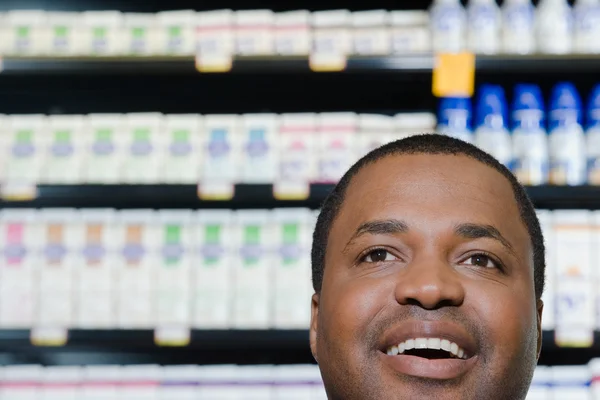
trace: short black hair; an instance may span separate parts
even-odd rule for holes
[[[510,183],[512,187],[521,218],[527,229],[532,242],[534,263],[534,282],[536,298],[540,299],[544,289],[545,279],[545,249],[543,235],[534,206],[524,188],[510,171],[492,156],[473,145],[457,139],[442,135],[434,134],[425,134],[412,136],[389,143],[372,151],[358,161],[348,170],[323,203],[314,231],[311,255],[313,289],[320,294],[325,266],[325,258],[328,239],[331,227],[343,204],[347,189],[354,176],[366,166],[388,156],[395,155],[425,154],[438,155],[463,155],[489,166],[502,174]]]

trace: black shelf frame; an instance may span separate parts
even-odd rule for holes
[[[144,75],[199,74],[195,66],[195,58],[191,56],[155,57],[19,57],[7,56],[2,58],[2,69],[0,75],[45,75],[49,74],[70,75],[98,75],[113,74]],[[600,55],[582,54],[556,55],[535,54],[531,55],[476,55],[476,71],[486,73],[539,73],[550,72],[595,73],[600,70]],[[435,55],[429,53],[425,54],[378,56],[349,56],[344,73],[397,72],[408,73],[431,73],[435,63]],[[272,74],[305,73],[311,72],[308,57],[285,57],[281,56],[245,57],[234,57],[231,73],[265,73]]]
[[[0,208],[100,208],[133,209],[139,208],[156,209],[264,209],[298,207],[318,209],[335,185],[328,184],[310,184],[310,196],[303,200],[279,200],[274,197],[273,185],[265,184],[254,185],[248,184],[236,184],[234,197],[230,200],[203,200],[199,198],[196,185],[158,185],[38,185],[37,190],[37,197],[32,200],[18,201],[0,200]],[[542,209],[583,209],[600,210],[600,186],[555,186],[546,185],[527,187],[527,191],[536,207]]]
[[[308,330],[192,330],[190,345],[178,347],[164,347],[155,344],[153,330],[70,330],[68,341],[64,346],[35,346],[30,343],[30,330],[0,330],[0,365],[35,363],[43,365],[96,365],[117,364],[121,365],[144,364],[176,365],[189,364],[239,364],[243,365],[266,364],[280,365],[289,364],[309,364],[315,362],[310,351]],[[594,344],[587,348],[576,348],[560,347],[555,344],[553,331],[545,331],[543,335],[543,343],[540,365],[579,365],[584,364],[594,357],[600,357],[600,332],[595,333]]]

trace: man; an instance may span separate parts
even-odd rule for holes
[[[534,209],[524,190],[509,171],[488,154],[464,142],[440,135],[420,135],[388,144],[368,154],[350,169],[324,203],[314,234],[312,261],[314,290],[310,338],[312,353],[319,364],[329,400],[378,399],[525,399],[541,349],[541,322],[545,264],[543,238]]]

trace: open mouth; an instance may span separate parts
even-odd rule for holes
[[[457,344],[446,339],[436,338],[417,338],[415,339],[409,339],[397,345],[394,345],[387,348],[387,355],[391,356],[408,355],[431,360],[450,359],[456,359],[467,360],[469,357],[464,350]]]

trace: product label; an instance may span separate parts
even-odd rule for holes
[[[283,180],[290,180],[294,181],[301,180],[308,180],[309,176],[309,164],[310,150],[308,147],[306,142],[299,138],[297,139],[291,139],[294,141],[287,146],[286,145],[285,151],[286,157],[283,157],[281,161],[281,176]]]
[[[152,152],[153,148],[152,144],[150,140],[150,130],[146,128],[139,128],[134,130],[133,134],[134,136],[133,143],[131,146],[131,152],[133,156],[143,157],[148,155]]]
[[[44,254],[49,264],[59,264],[67,254],[67,250],[63,243],[63,233],[64,227],[60,224],[50,224],[47,228],[47,238],[48,242],[44,250]]]
[[[513,172],[522,184],[529,185],[541,185],[548,181],[549,166],[548,153],[548,139],[546,133],[542,127],[543,112],[539,110],[523,110],[514,112],[516,124],[515,130],[513,133],[513,144],[514,166]]]
[[[167,43],[167,50],[170,52],[178,52],[183,44],[183,31],[182,27],[178,26],[172,26],[167,29],[168,42]]]
[[[219,225],[207,225],[205,228],[205,243],[202,248],[201,251],[205,266],[213,266],[218,263],[221,258],[225,255],[224,249],[221,243],[221,235],[222,227]]]
[[[131,30],[131,51],[134,53],[143,53],[146,48],[146,28],[142,27],[136,27]]]
[[[482,127],[477,130],[475,137],[476,144],[479,148],[495,157],[500,162],[508,168],[513,168],[512,159],[512,142],[509,133],[501,127],[499,131],[498,130]]]
[[[86,228],[86,244],[82,252],[87,264],[90,265],[96,265],[100,263],[104,257],[107,252],[102,244],[103,226],[99,224],[97,225],[88,225]]]
[[[95,140],[92,146],[92,151],[95,155],[100,156],[107,156],[112,154],[115,150],[115,146],[112,141],[113,131],[110,129],[100,129],[95,132]]]
[[[172,136],[172,142],[169,148],[171,155],[175,157],[184,157],[190,154],[192,150],[192,146],[190,142],[190,131],[183,129],[173,131]]]
[[[209,154],[211,158],[222,158],[226,157],[229,153],[231,149],[227,139],[228,133],[226,129],[218,128],[220,129],[213,129],[210,133],[210,139],[208,147]]]
[[[322,138],[327,141],[321,155],[321,160],[319,164],[319,175],[321,181],[328,182],[336,182],[342,177],[344,173],[349,167],[352,161],[351,149],[346,142],[347,139],[342,137],[334,137],[329,140]]]
[[[126,260],[128,264],[138,264],[145,255],[145,250],[142,244],[142,238],[144,226],[140,225],[131,225],[126,228],[126,243],[122,251],[122,255]]]
[[[549,138],[550,158],[550,183],[558,185],[579,185],[584,183],[586,179],[585,144],[585,138],[582,128],[578,124],[567,128],[558,128],[553,131]]]
[[[283,234],[282,246],[280,250],[280,254],[283,260],[283,265],[288,266],[297,263],[298,259],[302,256],[302,250],[299,245],[299,226],[296,224],[284,224],[283,229],[282,236]]]
[[[588,172],[588,183],[592,185],[600,185],[600,125],[597,125],[587,131],[587,143],[586,148],[588,156],[587,164]]]
[[[171,265],[178,264],[183,256],[185,252],[181,242],[181,226],[175,225],[168,225],[165,229],[165,243],[163,247],[162,252],[166,265]]]
[[[12,151],[13,155],[18,158],[26,158],[30,157],[34,155],[36,150],[33,141],[33,130],[20,130],[16,132],[15,143],[13,144]]]
[[[534,12],[533,7],[529,4],[515,5],[506,6],[504,10],[503,26],[503,38],[504,50],[511,52],[524,54],[533,52],[535,43],[534,26]]]
[[[266,131],[263,129],[251,129],[249,132],[249,141],[246,148],[248,155],[252,158],[259,158],[263,157],[268,154],[269,146],[266,140]]]
[[[260,244],[261,240],[261,226],[250,225],[245,227],[244,228],[244,243],[240,250],[241,255],[245,266],[250,267],[257,265],[262,255],[263,251]]]
[[[108,34],[108,29],[105,27],[93,27],[92,30],[92,51],[96,53],[102,53],[106,51],[108,46],[108,42],[107,38]]]
[[[54,156],[59,158],[63,158],[71,156],[74,152],[74,147],[71,142],[71,138],[72,132],[65,130],[55,132],[55,140],[52,146],[51,151]]]
[[[496,52],[498,47],[499,21],[498,9],[495,4],[491,5],[471,5],[469,8],[469,46],[470,50],[480,53],[492,53]]]
[[[440,5],[433,8],[431,13],[433,42],[435,51],[443,51],[454,52],[462,50],[464,43],[465,18],[463,9],[460,5],[456,6],[450,6]]]
[[[59,51],[63,51],[68,49],[69,42],[68,38],[70,33],[69,27],[65,26],[55,26],[54,29],[54,36],[53,45],[55,50]]]
[[[6,233],[7,241],[6,246],[4,249],[4,254],[7,265],[13,266],[20,264],[27,254],[27,250],[23,242],[24,231],[24,227],[22,224],[14,223],[8,225]]]
[[[15,28],[15,50],[18,52],[25,52],[30,49],[31,43],[31,28],[28,26],[19,26]]]

